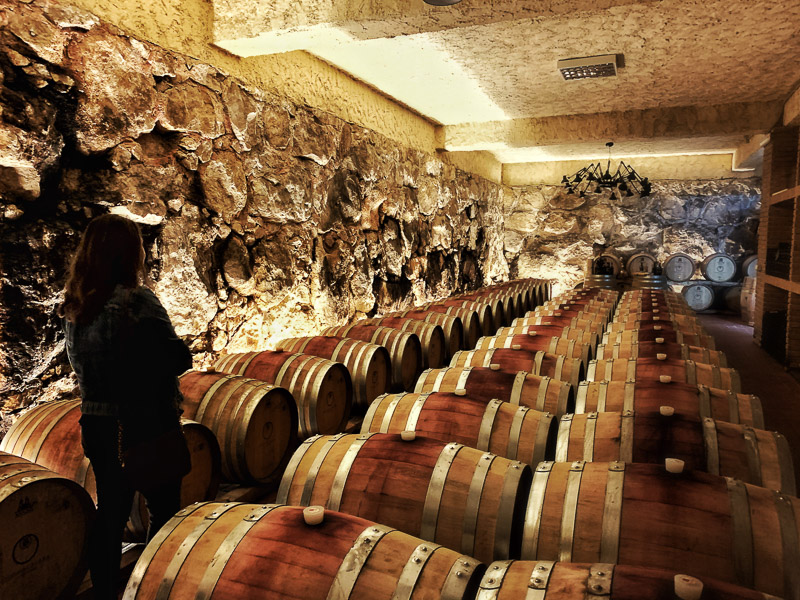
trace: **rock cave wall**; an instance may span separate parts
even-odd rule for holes
[[[716,252],[726,252],[738,260],[757,251],[757,234],[761,196],[761,177],[743,179],[684,181],[655,181],[650,196],[644,198],[632,197],[618,200],[607,190],[601,194],[590,194],[583,198],[566,194],[563,187],[551,185],[516,187],[504,197],[504,252],[509,265],[510,277],[536,277],[557,279],[556,291],[570,289],[583,280],[585,262],[607,250],[625,258],[637,252],[649,252],[662,261],[675,252],[687,253],[697,262]]]
[[[459,170],[433,155],[405,148],[372,131],[349,124],[336,117],[248,88],[211,66],[126,36],[87,12],[52,2],[13,2],[0,7],[0,228],[2,232],[0,303],[0,411],[75,393],[56,310],[69,259],[90,218],[111,210],[141,223],[153,286],[201,366],[220,350],[239,351],[268,348],[274,339],[307,334],[366,315],[446,296],[508,277],[502,238],[503,187]]]

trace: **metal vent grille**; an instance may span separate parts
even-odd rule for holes
[[[587,78],[608,77],[617,75],[617,55],[611,54],[609,55],[564,59],[558,61],[558,68],[565,80],[574,80]]]

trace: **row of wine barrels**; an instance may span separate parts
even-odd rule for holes
[[[592,289],[597,288],[609,290],[616,290],[618,285],[616,279],[616,275],[610,274],[586,274],[583,284],[584,289]]]
[[[527,302],[522,295],[511,291],[492,290],[492,288],[484,288],[473,292],[456,296],[452,299],[455,301],[462,300],[490,303],[492,307],[495,320],[500,314],[502,323],[500,326],[509,322],[523,310],[523,305],[527,306]]]
[[[318,436],[305,441],[292,458],[281,482],[276,502],[303,506],[320,505],[375,521],[452,549],[457,549],[482,561],[518,556],[522,529],[522,522],[532,470],[526,465],[458,444],[419,437],[406,441],[394,434],[369,433],[357,435]]]
[[[491,367],[495,365],[501,370],[513,372],[524,371],[539,375],[547,376],[560,381],[569,382],[575,389],[584,376],[585,372],[584,365],[580,358],[574,358],[560,354],[550,353],[543,351],[532,352],[520,349],[480,349],[469,351],[461,351],[454,356],[450,363],[450,367]]]
[[[190,371],[180,377],[180,387],[183,397],[184,414],[208,427],[215,435],[221,450],[222,476],[229,481],[254,484],[271,482],[279,478],[297,444],[298,420],[296,404],[290,393],[283,388],[258,380],[236,375],[208,372]]]
[[[559,337],[576,340],[577,344],[589,344],[593,353],[599,342],[600,336],[596,331],[590,331],[554,325],[529,325],[525,326],[502,328],[493,337],[501,340],[526,335],[532,337],[536,336],[551,337]],[[480,343],[480,339],[474,348],[478,349]]]
[[[706,600],[778,600],[775,597],[706,577],[692,577],[684,574],[657,568],[603,563],[570,563],[551,561],[497,561],[489,566],[480,583],[480,589],[475,600],[514,600],[534,598],[538,600],[578,600],[608,598],[615,600],[631,600],[689,598],[702,598]]]
[[[576,340],[559,337],[522,335],[517,335],[498,337],[481,337],[476,345],[476,351],[480,350],[503,349],[523,350],[529,352],[534,352],[542,351],[579,359],[585,367],[595,354],[589,343],[580,344]]]
[[[327,328],[322,331],[322,335],[355,339],[385,347],[389,353],[391,366],[391,389],[410,391],[416,378],[422,370],[422,348],[420,340],[415,334],[388,327],[368,325],[357,324]]]
[[[302,439],[317,433],[334,433],[343,430],[350,416],[352,401],[352,384],[349,372],[343,364],[318,357],[281,351],[262,351],[260,352],[236,353],[221,356],[213,366],[216,371],[258,379],[286,389],[292,394],[297,406],[299,434]]]
[[[702,577],[706,576],[786,598],[800,599],[800,499],[774,491],[698,471],[668,472],[660,465],[590,462],[577,461],[572,463],[541,463],[536,469],[525,520],[522,548],[522,559],[576,562],[598,562],[660,567]]]
[[[700,271],[707,280],[717,282],[731,281],[735,277],[737,270],[737,265],[732,257],[723,253],[714,253],[705,258],[700,264]],[[675,253],[665,259],[663,269],[664,274],[672,281],[682,282],[691,278],[695,271],[696,267],[695,261],[688,255],[684,253]],[[642,252],[630,256],[625,265],[627,272],[631,274],[642,273],[653,274],[658,261],[653,255]],[[593,260],[593,273],[617,276],[622,267],[620,258],[612,254],[603,254]]]
[[[698,322],[687,321],[683,322],[662,318],[655,316],[650,319],[642,320],[620,321],[613,321],[608,324],[605,331],[609,333],[616,333],[628,330],[646,330],[651,329],[655,331],[677,331],[688,334],[703,335],[709,335],[704,327]]]
[[[333,511],[311,510],[288,506],[233,503],[205,503],[195,505],[180,512],[161,529],[139,558],[123,595],[124,600],[195,598],[211,599],[278,598],[301,600],[389,600],[395,598],[440,598],[444,600],[468,600],[476,594],[483,567],[477,560],[366,519]]]
[[[94,514],[93,503],[88,493],[73,481],[40,465],[0,450],[0,578],[0,599],[19,599],[72,598],[87,571],[87,541]]]
[[[724,352],[697,346],[693,346],[662,341],[660,342],[653,341],[633,342],[610,345],[600,344],[597,349],[596,354],[597,359],[616,358],[656,358],[658,354],[666,354],[667,358],[673,359],[690,360],[700,363],[711,364],[722,367],[728,367],[727,358]]]
[[[695,313],[693,311],[679,312],[675,312],[671,309],[667,311],[656,308],[652,308],[651,310],[647,311],[625,310],[618,310],[613,319],[616,322],[621,322],[640,321],[649,322],[662,320],[668,322],[677,323],[682,325],[686,324],[700,326]]]
[[[693,333],[686,333],[681,331],[661,329],[657,329],[653,327],[645,329],[630,329],[622,331],[612,332],[607,332],[603,335],[602,342],[605,345],[628,344],[638,342],[653,342],[662,343],[664,342],[706,347],[713,350],[716,349],[715,341],[712,335]]]
[[[425,371],[420,377],[414,393],[441,392],[449,392],[486,400],[498,399],[513,404],[551,413],[557,416],[572,412],[574,407],[574,394],[572,385],[562,381],[521,371],[517,373],[480,367],[449,367],[441,369]]]
[[[575,413],[616,411],[658,412],[662,405],[672,406],[677,414],[693,418],[709,418],[764,429],[764,417],[760,399],[754,395],[737,393],[728,390],[693,384],[673,382],[666,386],[657,381],[602,381],[598,382],[582,382],[577,388]]]
[[[483,296],[479,295],[469,296],[471,297],[458,296],[442,301],[444,305],[453,305],[475,310],[480,314],[479,308],[487,307],[490,317],[487,323],[482,321],[482,326],[484,331],[484,335],[491,335],[499,328],[509,323],[513,316],[506,313],[503,300],[504,297],[500,294],[488,294]]]
[[[309,354],[344,364],[349,371],[353,385],[353,405],[365,408],[378,396],[388,392],[392,373],[391,359],[388,350],[383,346],[351,338],[336,336],[315,336],[311,337],[291,338],[283,339],[276,344],[276,349],[292,353]]]
[[[780,434],[708,418],[701,420],[674,415],[671,407],[665,406],[664,413],[606,412],[565,415],[560,418],[555,457],[557,462],[584,461],[654,463],[662,464],[668,458],[683,460],[687,468],[735,478],[745,482],[796,496],[796,488],[791,453],[785,437]]]
[[[448,351],[447,341],[442,326],[415,319],[400,317],[378,317],[358,320],[359,324],[388,327],[410,333],[416,334],[420,341],[422,349],[422,368],[437,368],[444,365]]]
[[[432,303],[421,306],[422,310],[437,312],[452,317],[456,317],[460,319],[463,325],[464,344],[466,348],[471,348],[481,335],[482,328],[480,320],[476,311],[457,306],[448,306]]]
[[[587,371],[586,381],[658,381],[666,385],[673,381],[704,385],[710,387],[728,389],[739,394],[741,390],[741,382],[739,374],[735,369],[696,362],[689,360],[670,359],[660,356],[656,358],[621,359],[606,359],[590,361]]]
[[[62,400],[49,402],[28,410],[17,419],[0,443],[0,450],[24,458],[74,481],[85,489],[96,502],[96,490],[93,470],[83,451],[79,420],[81,416],[80,400]],[[183,418],[182,425],[190,452],[192,468],[181,482],[181,507],[215,497],[219,486],[221,470],[220,448],[214,435],[207,426]],[[134,540],[144,540],[149,524],[147,511],[142,497],[137,494],[127,527],[127,535]]]
[[[582,315],[583,318],[572,318],[568,316],[539,315],[535,316],[515,319],[509,328],[501,328],[498,332],[506,331],[508,330],[521,332],[526,327],[553,326],[593,332],[600,336],[605,331],[605,322],[601,319],[596,319],[594,315]]]
[[[421,320],[427,323],[439,325],[442,327],[446,340],[446,353],[445,360],[447,360],[457,351],[464,348],[464,342],[465,336],[464,325],[459,317],[444,314],[415,308],[386,314],[385,317],[394,317],[417,320]]]
[[[644,289],[648,290],[655,289],[666,289],[668,286],[668,282],[666,276],[659,274],[649,273],[637,273],[639,272],[633,274],[632,281],[632,289]]]
[[[434,306],[440,307],[438,312],[444,312],[444,314],[458,314],[464,324],[471,323],[477,323],[478,337],[481,335],[490,335],[499,327],[504,323],[497,324],[495,321],[495,314],[492,309],[492,305],[487,302],[483,302],[476,300],[446,299],[440,301],[423,304],[422,307],[427,308]],[[469,314],[469,310],[475,313],[474,316]],[[443,308],[449,309],[446,312],[440,309]]]
[[[497,399],[489,400],[456,395],[452,393],[430,392],[421,394],[409,393],[382,396],[374,401],[363,422],[361,433],[377,432],[398,434],[409,431],[444,442],[454,442],[534,466],[540,462],[554,456],[556,422],[550,413],[513,405]]]

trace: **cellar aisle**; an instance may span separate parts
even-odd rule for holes
[[[754,342],[752,328],[733,315],[713,314],[697,314],[703,326],[715,337],[717,349],[725,352],[730,366],[740,371],[743,393],[755,394],[761,399],[764,411],[765,425],[767,429],[777,431],[786,436],[792,451],[796,480],[800,483],[800,383]]]

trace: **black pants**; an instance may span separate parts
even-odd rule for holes
[[[85,415],[81,417],[82,439],[85,454],[90,461],[95,475],[97,495],[97,513],[89,537],[89,568],[96,600],[117,600],[117,591],[123,532],[131,510],[135,490],[131,488],[124,476],[119,458],[119,425],[115,418]],[[147,537],[147,542],[180,508],[180,479],[173,483],[143,493],[151,517]]]

